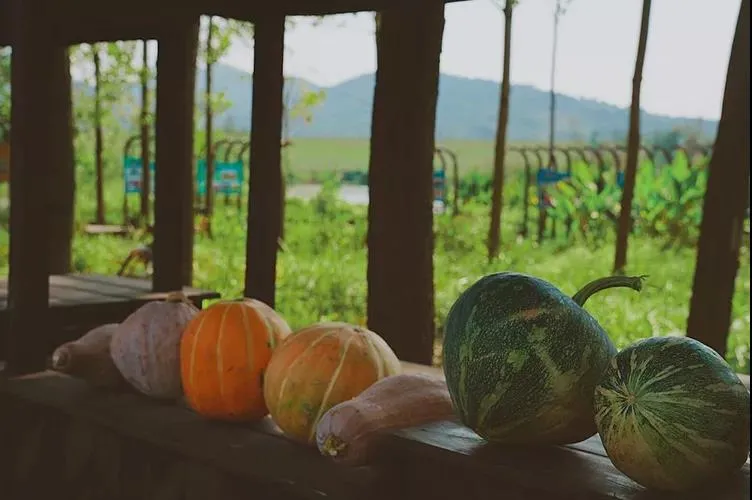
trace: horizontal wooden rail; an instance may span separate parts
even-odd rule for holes
[[[191,490],[200,478],[206,493],[163,498],[244,498],[251,492],[260,493],[259,498],[339,498],[343,499],[366,498],[496,499],[502,491],[505,498],[548,498],[646,500],[664,498],[643,488],[614,469],[597,435],[577,444],[558,447],[498,447],[489,445],[469,429],[450,421],[397,431],[384,439],[373,465],[362,467],[342,467],[319,455],[315,449],[290,442],[268,418],[257,424],[234,425],[205,420],[183,406],[153,400],[134,393],[96,390],[84,382],[51,371],[0,381],[0,446],[5,460],[12,456],[14,462],[0,468],[0,484],[25,491],[29,495],[69,490],[71,498],[95,491],[108,498],[146,497],[161,489]],[[749,498],[749,461],[739,473],[712,491],[697,492],[686,499],[739,500]],[[405,372],[426,372],[442,377],[441,369],[405,363]]]

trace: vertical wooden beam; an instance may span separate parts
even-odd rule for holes
[[[177,17],[171,32],[158,40],[156,107],[156,154],[154,216],[155,220],[153,253],[154,257],[153,291],[166,291],[179,289],[192,283],[193,237],[193,149],[195,72],[198,38],[199,18]]]
[[[6,340],[6,372],[14,374],[27,373],[43,369],[48,344],[46,337],[48,330],[48,268],[47,264],[48,224],[47,188],[45,184],[58,160],[53,145],[61,142],[57,134],[65,133],[49,115],[51,109],[56,109],[56,98],[61,93],[57,89],[61,51],[46,34],[49,30],[41,3],[33,0],[11,0],[13,49],[12,54],[12,97],[10,183],[11,212],[10,217],[10,258],[8,310],[9,320],[9,334]]]
[[[373,109],[369,172],[368,279],[368,326],[387,340],[400,358],[408,361],[431,364],[433,354],[434,326],[432,182],[436,104],[438,92],[439,67],[444,21],[444,3],[411,2],[409,6],[380,13],[377,29],[377,69]]]
[[[41,184],[48,188],[47,201],[49,222],[48,231],[48,270],[50,274],[64,274],[71,271],[75,207],[75,166],[73,142],[73,132],[72,93],[69,55],[67,47],[58,47],[55,54],[53,70],[55,78],[49,82],[50,92],[54,93],[47,117],[55,131],[54,135],[47,144],[54,159],[52,168],[47,181]]]
[[[750,0],[742,0],[730,56],[720,121],[709,169],[709,174],[705,199],[690,308],[687,335],[701,341],[721,354],[725,354],[728,334],[731,322],[732,301],[739,264],[739,252],[747,203],[750,178],[750,95]]]
[[[256,298],[274,307],[277,252],[279,239],[281,235],[283,194],[282,189],[281,150],[283,99],[284,16],[269,16],[257,20],[254,26],[255,31],[252,114],[252,123],[250,141],[248,218],[246,251],[245,296]]]

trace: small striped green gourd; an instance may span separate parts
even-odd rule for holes
[[[600,325],[582,306],[592,294],[611,287],[627,287],[640,291],[643,277],[612,276],[588,283],[571,299],[547,281],[520,273],[502,272],[483,277],[461,294],[448,313],[444,334],[443,365],[448,388],[456,411],[462,422],[488,441],[510,444],[563,444],[581,441],[595,434],[593,391],[609,361],[616,353],[616,348]]]
[[[595,391],[596,424],[608,455],[617,468],[643,486],[660,490],[686,491],[716,480],[722,480],[741,468],[748,455],[750,435],[750,393],[727,363],[713,350],[694,339],[683,337],[655,337],[641,340],[623,349],[611,362]]]

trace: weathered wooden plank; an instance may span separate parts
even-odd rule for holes
[[[249,21],[254,21],[261,15],[324,15],[364,11],[379,11],[411,5],[434,5],[443,0],[288,0],[271,3],[258,0],[239,1],[233,0],[163,0],[159,1],[141,0],[132,0],[127,11],[119,11],[114,15],[108,4],[93,0],[78,0],[74,2],[57,2],[46,0],[44,4],[48,14],[59,22],[55,25],[54,36],[64,43],[72,44],[137,39],[157,39],[171,26],[170,21],[179,15],[212,15]],[[0,0],[0,46],[12,44],[9,33],[2,29],[8,16],[10,0]],[[464,0],[444,0],[445,4]]]
[[[413,4],[381,12],[377,25],[377,69],[374,96],[369,171],[368,246],[368,326],[383,336],[401,359],[429,364],[433,357],[434,323],[433,256],[433,186],[434,135],[439,66],[444,20],[444,4],[432,4],[429,8]]]
[[[499,491],[516,491],[523,498],[539,498],[535,494],[551,498],[594,499],[613,499],[628,500],[652,498],[675,498],[645,489],[618,471],[607,457],[599,439],[595,437],[576,445],[553,447],[494,446],[489,444],[470,430],[454,422],[442,422],[395,432],[389,443],[390,455],[410,454],[412,458],[407,465],[401,465],[408,482],[412,476],[421,477],[420,468],[430,472],[438,464],[450,463],[454,465],[453,478],[471,477],[477,491],[467,498],[477,499],[495,498]],[[685,495],[680,498],[727,499],[741,500],[749,497],[749,462],[730,480],[692,495]],[[445,491],[452,491],[451,485]],[[436,498],[450,498],[442,495]]]
[[[181,289],[183,285],[190,285],[192,281],[193,241],[193,175],[192,171],[193,155],[195,74],[198,37],[198,15],[189,22],[180,17],[173,22],[171,32],[158,40],[156,126],[156,158],[155,183],[153,265],[153,289],[157,292]]]
[[[283,96],[284,16],[274,16],[260,19],[254,26],[254,59],[252,117],[252,129],[250,138],[249,185],[245,280],[244,295],[258,299],[274,307],[277,253],[281,233],[283,196],[282,188],[281,153],[280,147],[282,130]]]
[[[614,468],[596,437],[576,445],[557,447],[504,447],[489,445],[470,430],[449,421],[398,431],[385,440],[380,460],[365,468],[340,467],[319,456],[315,450],[287,441],[268,418],[256,425],[234,425],[206,421],[181,405],[155,401],[133,393],[119,393],[96,390],[81,381],[49,372],[0,381],[0,448],[7,450],[26,449],[16,466],[16,477],[44,477],[40,454],[50,463],[59,463],[53,479],[66,478],[70,485],[65,491],[80,492],[82,474],[87,474],[100,497],[123,498],[113,491],[129,488],[130,498],[143,497],[143,492],[158,486],[165,498],[184,498],[189,491],[198,498],[235,498],[249,479],[261,487],[255,494],[274,499],[286,494],[301,498],[400,498],[468,499],[472,500],[506,498],[516,499],[547,498],[581,500],[641,500],[678,499],[642,488]],[[749,496],[749,464],[722,485],[678,497],[683,499],[740,500]],[[136,463],[149,462],[155,454],[162,457],[148,468],[136,469]],[[56,423],[49,426],[41,416],[51,414]],[[0,484],[9,471],[0,467]],[[17,417],[25,405],[26,419]],[[54,439],[57,435],[66,436],[62,441]],[[18,438],[19,429],[28,429]],[[56,429],[51,435],[44,429]]]
[[[96,390],[82,381],[50,372],[45,372],[9,380],[0,380],[0,403],[4,409],[21,404],[31,405],[31,414],[49,413],[61,415],[107,431],[118,438],[120,448],[128,441],[139,441],[189,462],[201,462],[225,474],[254,482],[281,496],[293,495],[297,498],[337,498],[341,499],[368,498],[380,477],[377,469],[369,467],[343,468],[320,456],[315,449],[299,445],[280,436],[267,421],[256,425],[233,425],[207,421],[182,406],[153,400],[134,393],[118,393]],[[101,456],[96,461],[110,465],[116,458]],[[94,445],[98,449],[113,449],[114,443],[105,447]],[[0,441],[0,448],[6,449],[6,441]],[[95,475],[111,473],[100,469]],[[209,472],[205,479],[216,481]],[[83,455],[88,444],[81,444]],[[207,495],[201,498],[225,498]],[[277,498],[268,493],[267,498]]]
[[[152,292],[151,280],[113,276],[74,274],[67,275],[54,275],[49,277],[49,305],[84,305],[109,303],[115,300],[140,301],[157,300],[164,299],[167,292]],[[203,300],[220,298],[217,292],[189,287],[181,287],[186,297],[200,305]],[[7,297],[7,280],[0,277],[0,315],[6,305]]]

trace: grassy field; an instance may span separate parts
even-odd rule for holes
[[[308,173],[353,170],[364,171],[368,169],[369,151],[369,143],[367,139],[296,139],[287,150],[287,160],[294,169],[297,175],[304,176]],[[438,141],[437,145],[449,148],[457,154],[459,166],[462,172],[479,171],[489,173],[492,165],[494,147],[492,142],[484,141],[448,140],[450,141]],[[517,168],[523,165],[518,154],[509,154],[510,168]]]
[[[325,319],[364,323],[366,300],[366,208],[342,204],[330,189],[326,189],[314,200],[288,199],[284,250],[280,253],[278,271],[278,309],[294,328]],[[550,241],[540,245],[515,237],[521,215],[518,205],[520,183],[510,180],[504,197],[510,205],[503,220],[503,249],[501,258],[490,266],[485,259],[485,242],[488,225],[488,206],[480,200],[467,202],[460,217],[436,216],[435,269],[437,339],[441,338],[445,314],[460,292],[480,276],[494,271],[511,270],[529,273],[549,280],[571,295],[589,280],[608,274],[613,261],[613,232],[597,244],[582,239]],[[665,248],[662,239],[642,236],[631,238],[629,273],[650,275],[643,293],[637,294],[627,290],[610,290],[588,301],[587,309],[599,320],[619,347],[644,336],[681,334],[685,330],[696,252],[688,247]],[[194,286],[216,290],[227,298],[241,296],[244,270],[245,212],[220,204],[213,222],[214,240],[198,234],[195,241]],[[333,168],[354,169],[368,164],[366,141],[307,141],[299,141],[290,149],[288,168],[300,179],[311,173],[325,174]],[[88,236],[78,230],[74,243],[74,267],[76,271],[114,274],[130,249],[142,241],[136,236],[126,239],[102,236]],[[728,355],[729,362],[740,372],[750,373],[750,276],[748,247],[744,247],[737,282]],[[77,220],[80,225],[94,218],[92,162],[86,159],[78,168]],[[106,169],[108,181],[107,192],[109,222],[119,223],[123,191],[118,152],[110,153]],[[458,142],[452,143],[469,169],[487,170],[492,154],[491,143]],[[8,234],[0,229],[0,274],[7,274]],[[0,225],[7,216],[7,209],[0,208]],[[0,198],[7,197],[7,186],[1,186]],[[136,267],[133,272],[142,273],[143,269]]]

